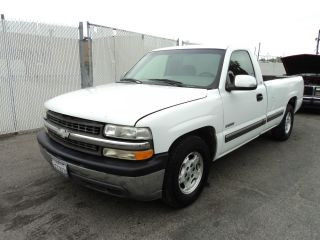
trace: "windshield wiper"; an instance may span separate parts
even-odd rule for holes
[[[130,78],[123,78],[125,79],[121,79],[120,82],[133,82],[138,84],[142,84],[142,81],[136,79]]]
[[[167,84],[169,85],[178,86],[180,87],[185,85],[181,82],[173,80],[167,79],[146,79],[150,81],[162,82]]]

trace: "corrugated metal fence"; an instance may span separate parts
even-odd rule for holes
[[[119,29],[112,28],[90,23],[88,23],[89,31],[89,35],[92,40],[92,50],[93,84],[94,86],[119,80],[122,74],[127,71],[142,57],[148,52],[154,49],[178,45],[178,41],[170,39],[162,38],[148,35]]]
[[[43,104],[46,100],[63,93],[89,86],[94,86],[111,82],[119,79],[122,73],[129,70],[144,54],[153,49],[177,45],[177,40],[168,39],[87,23],[88,37],[83,37],[83,28],[80,22],[79,27],[73,26],[65,26],[22,21],[6,20],[1,15],[0,34],[0,135],[34,129],[42,127],[42,118]]]
[[[1,119],[0,126],[0,134],[23,131],[37,128],[42,125],[42,108],[44,101],[62,93],[80,88],[79,40],[77,27],[73,27],[18,21],[9,21],[2,19],[0,27],[0,112]]]

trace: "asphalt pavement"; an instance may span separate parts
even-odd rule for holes
[[[160,201],[142,202],[108,196],[85,188],[69,181],[54,171],[40,155],[35,133],[0,138],[0,239],[107,239],[225,239],[261,240],[266,239],[320,239],[320,113],[315,112],[297,113],[291,138],[285,142],[275,142],[267,136],[262,136],[221,159],[211,164],[209,180],[200,198],[192,205],[184,209],[178,210],[169,208]]]

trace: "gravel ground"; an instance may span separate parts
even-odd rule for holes
[[[217,161],[211,164],[209,183],[200,197],[193,205],[181,210],[171,209],[159,201],[147,202],[140,202],[112,197],[87,189],[69,181],[53,171],[39,153],[35,134],[19,135],[0,139],[0,239],[169,239],[277,239],[320,239],[320,149],[319,145],[320,135],[320,113],[297,113],[291,138],[286,142],[274,142],[267,136],[263,136]]]

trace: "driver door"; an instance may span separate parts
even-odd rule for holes
[[[250,140],[260,134],[265,123],[267,103],[265,86],[261,82],[257,82],[257,88],[253,90],[237,90],[227,91],[225,88],[221,90],[221,94],[224,112],[224,132],[223,130],[224,141],[223,154]],[[227,81],[234,83],[234,77],[238,75],[246,75],[255,77],[255,72],[249,53],[244,50],[237,50],[232,53],[230,60],[228,72],[229,72]]]

